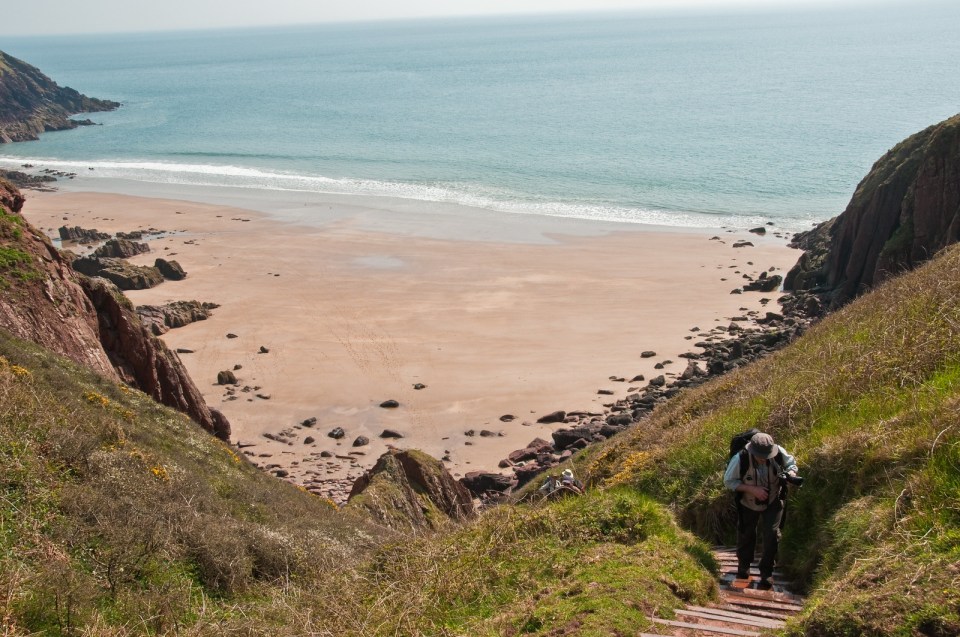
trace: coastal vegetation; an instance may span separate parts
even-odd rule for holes
[[[726,443],[732,433],[753,426],[770,431],[797,456],[808,483],[792,496],[782,554],[789,570],[806,582],[812,598],[805,615],[788,626],[789,634],[954,634],[960,625],[960,571],[957,403],[960,390],[960,284],[952,274],[960,267],[960,249],[953,248],[916,271],[902,276],[830,316],[780,353],[682,395],[627,432],[575,458],[574,468],[590,482],[590,495],[543,505],[520,504],[495,507],[473,521],[435,533],[387,531],[348,506],[341,512],[322,499],[270,478],[190,421],[122,384],[105,380],[33,345],[4,335],[0,340],[0,440],[4,480],[0,584],[7,634],[162,634],[176,632],[195,634],[608,634],[646,629],[648,613],[667,614],[684,601],[703,602],[715,595],[714,564],[704,543],[730,537],[733,527],[720,479]]]

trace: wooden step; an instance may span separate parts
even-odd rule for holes
[[[748,626],[764,628],[778,628],[783,627],[786,623],[779,621],[765,620],[761,618],[753,617],[743,614],[738,616],[732,613],[722,615],[710,612],[705,612],[687,609],[676,609],[676,615],[684,617],[694,617],[694,618]]]
[[[724,602],[734,605],[742,607],[760,608],[766,610],[772,610],[796,615],[802,608],[794,604],[786,604],[738,595],[732,593],[723,596]]]
[[[748,611],[741,609],[723,609],[712,606],[707,607],[687,604],[686,610],[714,614],[718,616],[725,617],[741,618],[775,624],[782,626],[785,622],[783,617],[772,618],[759,615],[753,611]]]
[[[684,622],[664,619],[653,617],[647,618],[657,623],[669,626],[694,630],[705,632],[746,637],[760,637],[760,633],[756,632],[705,624]]]
[[[762,617],[777,620],[785,620],[791,617],[793,613],[777,612],[769,610],[760,610],[756,608],[751,608],[747,609],[743,606],[737,606],[732,604],[720,603],[718,604],[712,604],[708,607],[715,609],[737,612],[746,612],[753,616]]]
[[[724,590],[740,595],[748,597],[797,606],[798,608],[802,607],[803,598],[794,594],[785,592],[779,592],[771,590],[759,590],[754,588],[740,587],[736,587],[725,585],[721,585],[719,589]]]

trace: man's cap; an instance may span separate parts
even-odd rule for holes
[[[769,434],[763,433],[757,433],[751,439],[746,448],[750,453],[759,458],[770,459],[776,456],[779,450],[774,440]]]
[[[571,469],[565,469],[562,473],[563,476],[572,478],[573,477],[573,473]]]

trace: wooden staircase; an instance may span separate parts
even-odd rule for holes
[[[771,590],[758,590],[759,572],[755,562],[751,566],[749,580],[736,579],[737,563],[735,549],[728,547],[714,548],[714,554],[721,566],[720,602],[702,606],[689,605],[676,611],[676,619],[671,620],[654,617],[649,618],[663,630],[657,633],[641,633],[641,637],[659,637],[663,635],[673,635],[677,637],[692,637],[728,635],[751,637],[774,632],[785,625],[785,620],[801,611],[804,597],[789,592],[791,585],[780,572],[774,571]]]

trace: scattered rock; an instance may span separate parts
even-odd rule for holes
[[[413,385],[413,389],[416,390],[421,390],[426,388],[427,387],[425,384],[421,383],[417,383]]]
[[[305,427],[313,427],[317,422],[317,418],[315,417],[311,417],[301,421],[301,423],[300,424]]]
[[[404,435],[400,433],[395,430],[389,429],[385,429],[380,433],[380,438],[399,439],[404,438]]]
[[[378,405],[382,408],[389,409],[394,409],[400,406],[399,401],[391,399],[383,402]]]
[[[501,416],[499,419],[502,422],[511,422],[516,419],[516,416],[515,416],[511,414],[506,414]]]
[[[336,427],[330,431],[327,435],[332,438],[337,440],[341,439],[345,437],[345,430],[341,427]]]
[[[352,444],[353,447],[359,447],[364,446],[369,444],[369,439],[365,436],[360,435],[354,440]]]
[[[267,347],[263,346],[260,346],[259,351],[260,354],[265,354],[270,352],[270,351]]]
[[[217,383],[220,385],[234,385],[238,384],[238,380],[233,371],[229,370],[225,370],[219,372],[217,376]]]
[[[657,355],[655,351],[651,351],[647,350],[649,351],[645,351],[640,354],[641,358],[645,359],[647,358],[651,358]]]

